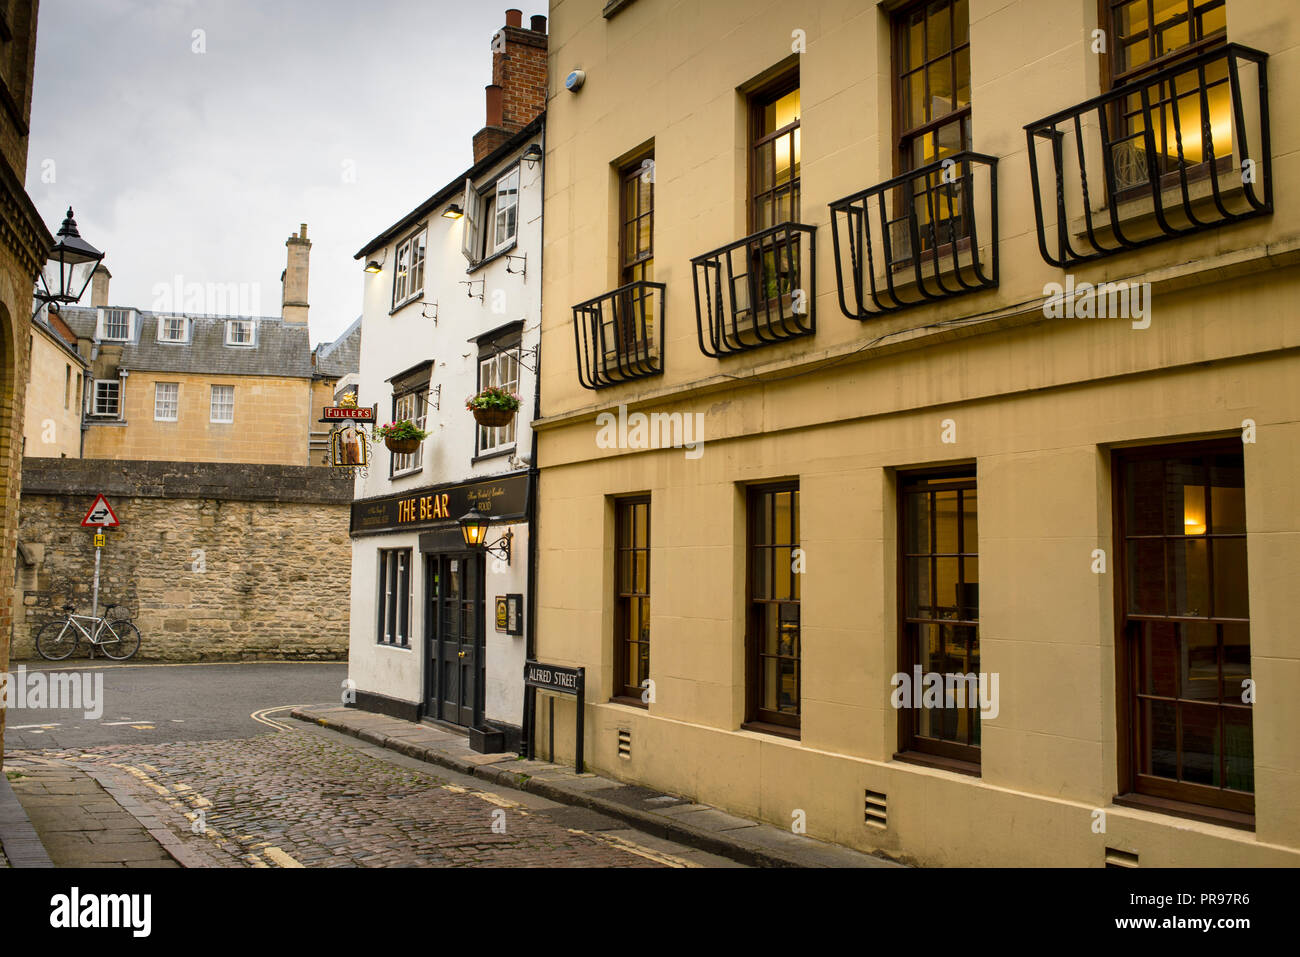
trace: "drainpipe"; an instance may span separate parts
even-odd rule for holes
[[[534,660],[536,655],[537,589],[537,532],[540,507],[540,474],[538,464],[538,435],[535,429],[530,428],[531,449],[529,466],[531,497],[530,525],[528,543],[528,575],[525,647],[526,660]],[[535,382],[533,420],[540,418],[540,388],[541,370],[540,347],[540,328],[544,286],[539,279],[539,304]],[[521,727],[520,753],[525,756],[528,752],[529,719],[530,703],[536,704],[536,688],[524,687],[525,694]],[[543,204],[542,229],[543,234],[538,251],[538,275],[543,276],[544,233],[546,226],[545,205],[545,178],[546,174],[545,147],[546,126],[544,122],[541,134],[543,158],[540,184]]]

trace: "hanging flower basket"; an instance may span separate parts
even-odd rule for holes
[[[420,440],[416,439],[401,439],[390,436],[386,436],[384,440],[388,450],[394,453],[401,454],[409,454],[414,452],[419,448]]]
[[[429,433],[421,429],[408,420],[401,420],[375,429],[375,436],[383,439],[386,447],[395,454],[409,454],[415,452],[423,440],[428,437]]]
[[[519,409],[521,401],[519,396],[497,387],[489,387],[468,399],[466,405],[479,425],[487,427],[501,427],[510,424]]]

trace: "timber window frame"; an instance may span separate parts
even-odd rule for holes
[[[129,308],[107,307],[100,307],[98,318],[98,337],[101,341],[110,342],[126,342],[133,340],[136,315],[136,310]]]
[[[162,343],[183,343],[187,341],[188,319],[184,316],[159,316],[157,327],[157,340]]]
[[[378,550],[378,572],[376,592],[377,620],[377,644],[408,649],[410,645],[412,595],[412,576],[411,571],[412,549],[408,548],[382,549]]]
[[[800,547],[799,480],[750,485],[744,488],[746,499],[746,629],[746,729],[798,737],[801,724],[801,574],[795,567]]]
[[[652,146],[618,169],[619,186],[618,223],[619,285],[654,280],[654,248],[653,243],[654,221],[655,182],[654,150]]]
[[[468,262],[470,272],[489,261],[507,252],[517,244],[520,212],[519,204],[521,183],[520,164],[517,162],[504,170],[482,189],[476,188],[472,179],[466,179],[462,202],[463,216],[462,253]]]
[[[90,403],[91,407],[90,415],[95,417],[120,418],[121,414],[121,379],[95,379],[92,386]]]
[[[427,254],[427,224],[422,224],[397,244],[395,251],[395,262],[391,308],[390,313],[398,310],[423,295],[423,287]]]
[[[965,685],[965,708],[948,707],[946,676],[975,674],[979,679],[978,541],[978,490],[974,465],[899,473],[897,486],[898,606],[898,672],[905,680],[898,688],[898,751],[894,758],[974,775],[981,773],[980,714],[978,697],[972,707],[969,684]],[[917,667],[922,678],[934,672],[945,677],[938,708],[924,706],[924,686],[917,686]],[[954,587],[952,606],[940,605],[939,584],[946,582]],[[918,697],[923,707],[912,707]],[[960,657],[960,667],[950,667]]]
[[[234,418],[235,386],[231,385],[212,384],[210,388],[210,423],[217,424],[233,424]]]
[[[613,647],[614,676],[611,701],[647,708],[649,699],[643,699],[644,683],[650,679],[650,662],[651,506],[651,495],[646,493],[614,498],[614,624]]]
[[[257,335],[256,331],[257,325],[256,321],[251,319],[228,319],[226,323],[225,345],[246,348],[255,347]]]
[[[1118,449],[1112,454],[1116,553],[1116,693],[1120,792],[1115,803],[1133,804],[1249,830],[1254,824],[1253,702],[1246,701],[1245,682],[1252,679],[1244,457],[1239,439]]]
[[[518,394],[520,383],[521,332],[517,332],[480,343],[480,350],[477,367],[477,392],[492,386],[502,388],[512,393]],[[475,424],[475,457],[505,454],[516,449],[518,413],[505,426],[493,427]]]
[[[747,101],[749,115],[747,153],[748,185],[747,190],[748,220],[751,233],[757,233],[769,228],[787,223],[799,223],[801,194],[801,127],[800,74],[797,66],[748,94]],[[794,109],[794,120],[779,125],[781,109]],[[787,162],[787,176],[782,180],[779,171],[779,161],[783,152]]]
[[[173,422],[178,421],[179,405],[179,382],[155,382],[154,421]]]

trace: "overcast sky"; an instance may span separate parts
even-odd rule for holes
[[[161,289],[177,283],[241,283],[261,315],[279,315],[285,239],[305,221],[312,241],[310,285],[311,341],[331,340],[361,313],[362,269],[351,257],[367,241],[471,165],[471,136],[484,125],[484,86],[491,82],[491,39],[512,4],[529,15],[546,12],[544,2],[525,4],[427,0],[40,0],[27,188],[53,234],[70,204],[85,239],[107,253],[112,303],[152,309]]]

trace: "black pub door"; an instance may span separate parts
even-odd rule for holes
[[[426,557],[426,630],[429,652],[427,713],[432,717],[462,726],[473,726],[482,711],[481,700],[484,663],[483,646],[484,556],[461,554],[457,555],[431,554]]]

